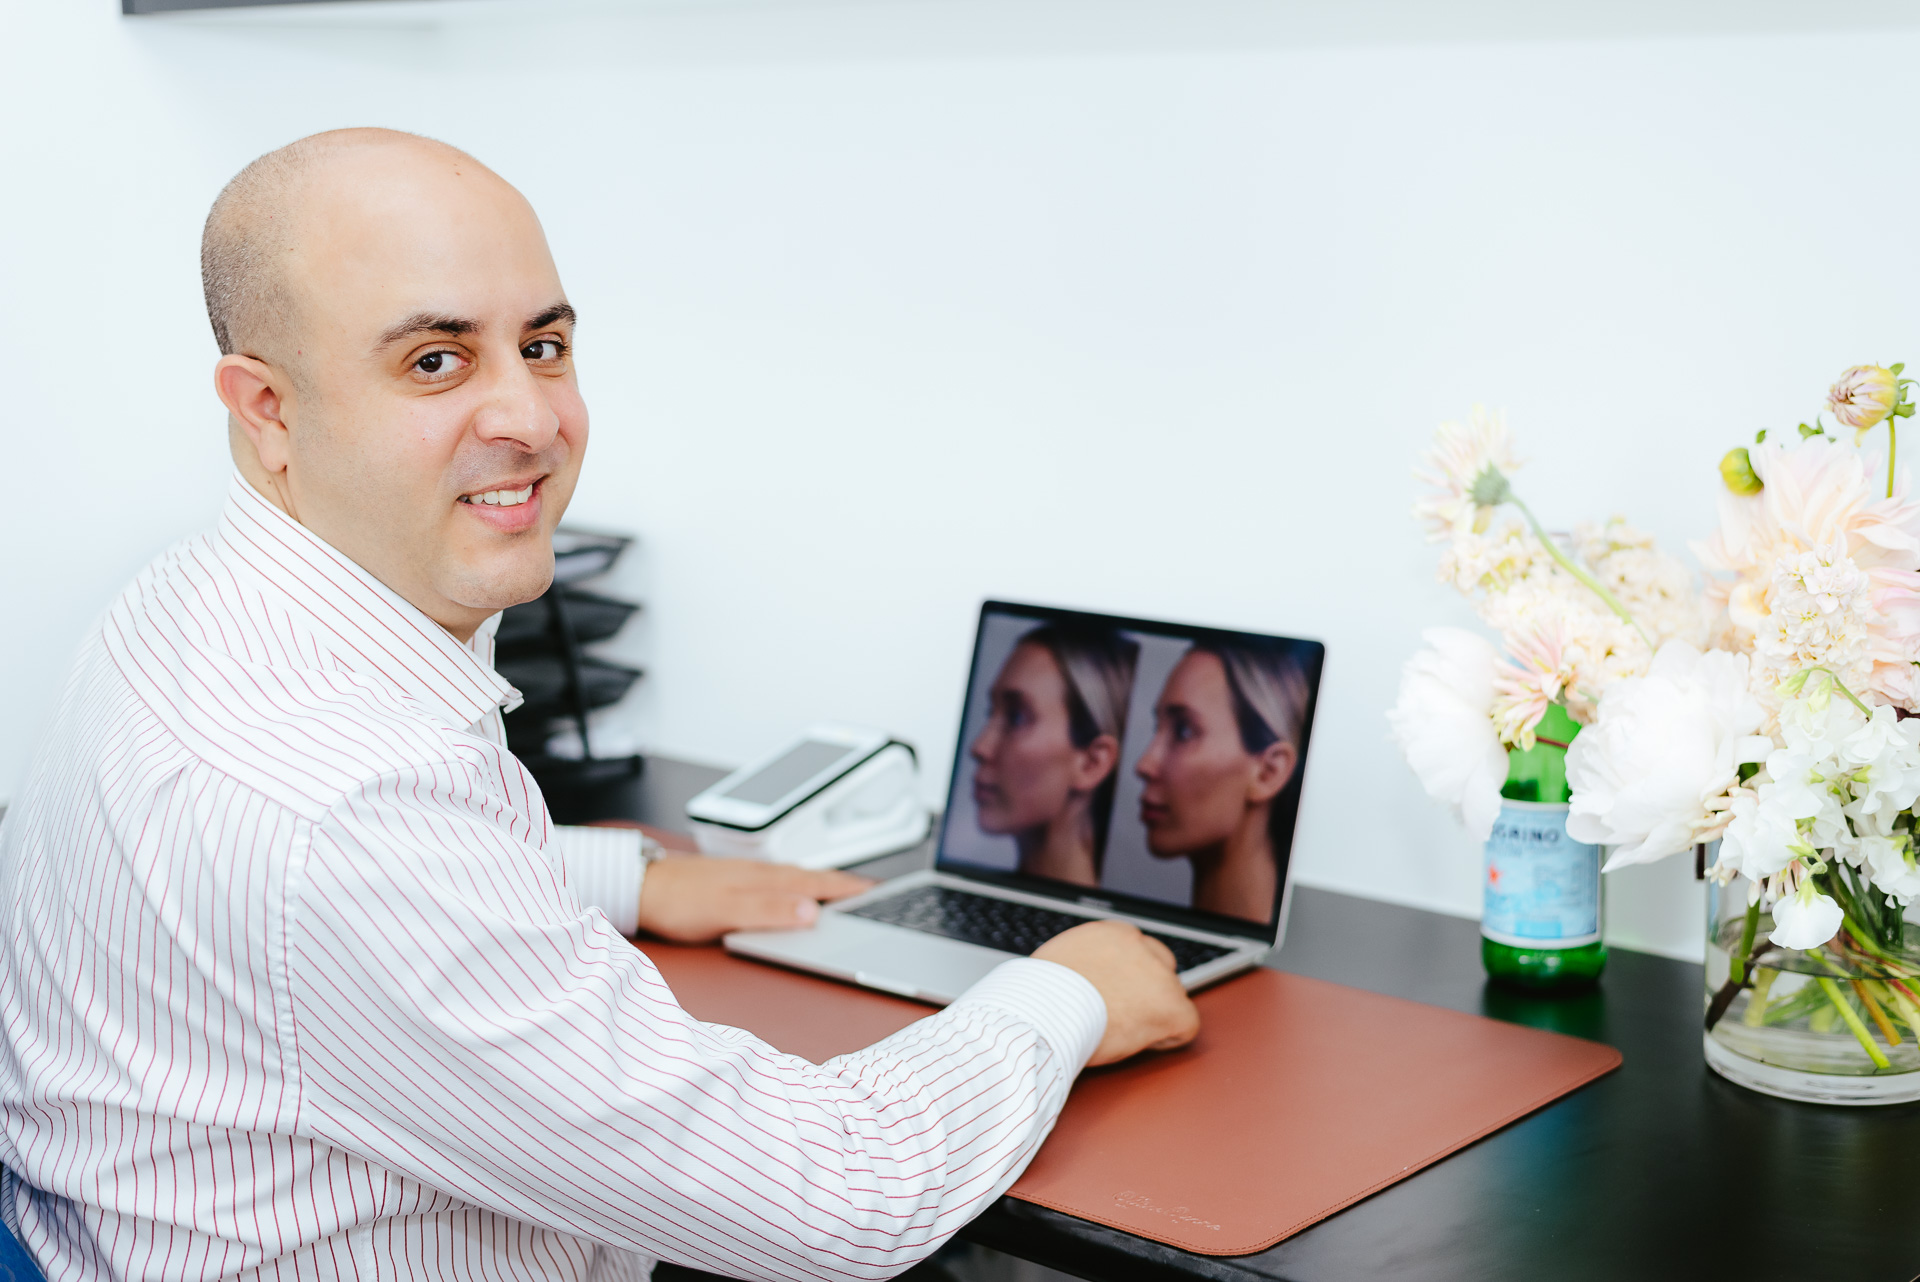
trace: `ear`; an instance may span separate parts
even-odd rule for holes
[[[1109,733],[1096,736],[1085,748],[1076,751],[1073,787],[1078,791],[1091,791],[1099,786],[1114,769],[1117,764],[1120,750],[1118,739]]]
[[[1292,744],[1283,740],[1270,745],[1257,756],[1248,788],[1248,803],[1256,805],[1271,801],[1290,781],[1297,763],[1297,751]]]
[[[288,429],[283,418],[285,375],[258,358],[230,353],[217,362],[214,375],[216,393],[228,410],[233,423],[245,437],[264,472],[275,475],[285,472],[289,462]]]

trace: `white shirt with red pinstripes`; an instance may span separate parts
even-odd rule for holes
[[[659,1257],[745,1278],[878,1279],[910,1266],[1006,1188],[1042,1140],[1105,1025],[1099,994],[1073,971],[1027,958],[1005,964],[954,1005],[867,1050],[816,1066],[684,1013],[649,961],[627,942],[641,872],[633,847],[568,850],[531,779],[504,747],[499,714],[519,697],[491,668],[491,629],[466,647],[236,478],[218,530],[169,550],[129,587],[86,642],[24,792],[0,828],[0,1163],[0,1211],[53,1279],[283,1277],[588,1279],[639,1276]]]

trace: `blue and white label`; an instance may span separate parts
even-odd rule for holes
[[[1600,847],[1571,839],[1565,830],[1568,806],[1506,800],[1486,844],[1482,935],[1496,942],[1520,948],[1568,948],[1594,943],[1600,938]]]

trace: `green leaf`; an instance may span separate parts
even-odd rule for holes
[[[1763,443],[1767,435],[1767,429],[1761,429],[1757,434],[1755,438],[1755,444]]]
[[[1823,426],[1810,426],[1802,422],[1797,428],[1803,440],[1816,436],[1825,435]]]

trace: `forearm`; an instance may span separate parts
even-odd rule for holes
[[[562,1233],[743,1278],[880,1279],[922,1258],[1008,1185],[1048,1131],[1070,1084],[1104,1029],[1106,1011],[1092,985],[1064,968],[1029,960],[1011,963],[958,1003],[878,1045],[820,1066],[777,1052],[743,1032],[699,1023],[678,1006],[654,967],[597,913],[581,914],[558,884],[539,892],[538,867],[475,826],[459,861],[341,841],[314,857],[293,951],[304,1133],[433,1190]]]

